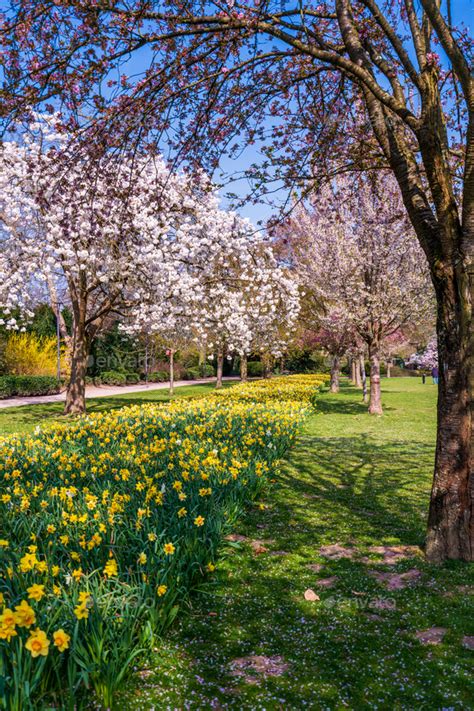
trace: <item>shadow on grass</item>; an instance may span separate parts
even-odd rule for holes
[[[316,533],[332,536],[334,543],[337,536],[347,539],[356,535],[372,537],[377,540],[396,537],[404,544],[423,544],[435,446],[420,442],[398,442],[378,443],[364,433],[350,437],[320,438],[308,435],[301,437],[299,446],[293,451],[285,470],[283,485],[289,492],[282,502],[294,519],[300,516],[307,525],[313,525]],[[323,514],[322,519],[308,511],[308,504],[313,509],[320,509]]]
[[[316,406],[316,411],[325,414],[333,415],[342,414],[352,415],[367,414],[368,408],[368,403],[363,402],[362,390],[348,383],[342,382],[338,393],[330,393],[328,389],[324,394],[326,397],[318,398]],[[383,406],[384,412],[390,412],[394,409],[388,406],[383,400]],[[382,388],[383,398],[386,394]]]

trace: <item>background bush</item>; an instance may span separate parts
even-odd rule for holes
[[[259,361],[249,361],[248,363],[248,367],[247,369],[249,378],[250,377],[261,377],[263,374],[263,364]]]
[[[16,396],[28,396],[52,394],[56,393],[60,391],[60,385],[55,377],[49,376],[19,375],[8,375],[4,376],[0,376],[0,399]]]
[[[125,374],[117,371],[106,371],[101,374],[101,380],[103,384],[112,385],[125,385],[127,381],[127,378]]]
[[[127,372],[126,375],[126,383],[129,384],[136,384],[140,382],[140,377],[138,373],[132,372]]]
[[[148,379],[149,382],[167,382],[169,379],[169,373],[165,371],[158,371],[149,374]]]
[[[209,364],[203,364],[192,368],[188,368],[185,372],[184,379],[189,380],[194,380],[209,377],[213,377],[215,374],[213,366]]]

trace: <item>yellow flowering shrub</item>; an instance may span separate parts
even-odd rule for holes
[[[180,603],[204,574],[213,572],[221,540],[243,508],[245,502],[256,496],[294,439],[309,402],[325,377],[303,376],[238,385],[222,394],[192,401],[178,401],[166,406],[152,405],[128,407],[113,412],[88,415],[75,422],[29,436],[13,436],[0,440],[0,659],[3,681],[0,687],[0,706],[12,709],[33,707],[37,696],[67,703],[80,698],[89,683],[103,706],[112,706],[113,696],[131,662],[176,616]]]

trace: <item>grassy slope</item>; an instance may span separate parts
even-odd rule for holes
[[[383,381],[384,418],[369,418],[359,401],[360,393],[347,385],[338,396],[322,395],[318,413],[310,418],[299,442],[267,496],[265,511],[255,506],[240,528],[250,540],[265,539],[281,555],[255,554],[246,542],[228,545],[211,584],[205,585],[188,617],[184,615],[170,637],[160,645],[147,670],[142,670],[118,705],[124,709],[178,708],[293,709],[459,709],[474,708],[472,669],[474,653],[461,645],[462,635],[474,635],[474,567],[454,562],[436,568],[421,561],[403,560],[394,567],[400,572],[417,566],[424,574],[420,583],[391,593],[368,574],[369,565],[351,560],[325,562],[318,549],[326,543],[355,544],[363,555],[370,544],[423,544],[434,448],[435,422],[435,389],[414,379]],[[281,657],[290,667],[282,676],[243,680],[232,674],[232,660],[254,654]],[[413,633],[434,626],[449,628],[442,645],[422,646]],[[390,599],[397,610],[369,610],[370,601]],[[334,588],[319,590],[315,581],[337,575]],[[306,602],[303,591],[312,587],[320,594],[321,602]],[[324,565],[318,574],[307,567],[316,562]],[[471,594],[458,589],[469,584]],[[379,571],[390,569],[376,564]]]
[[[38,425],[47,425],[67,421],[62,415],[64,403],[48,403],[5,408],[0,410],[0,436],[12,433],[32,431]],[[100,398],[87,398],[88,413],[104,411],[111,409],[115,409],[129,405],[160,402],[167,402],[171,399],[187,397],[201,397],[211,392],[214,388],[214,383],[191,386],[181,386],[176,388],[174,397],[170,398],[167,389],[151,390]],[[225,388],[231,383],[224,383]]]

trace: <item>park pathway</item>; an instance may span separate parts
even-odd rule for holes
[[[116,386],[106,386],[108,385],[95,386],[91,385],[86,387],[86,398],[99,398],[141,392],[152,392],[158,390],[169,389],[169,382],[155,383]],[[5,408],[29,405],[35,405],[65,401],[66,395],[66,391],[55,394],[40,396],[17,397],[0,400],[0,409]],[[176,388],[185,386],[189,386],[212,383],[212,378],[205,378],[193,380],[177,380],[174,385]],[[224,377],[224,381],[240,380],[236,377]]]
[[[423,542],[434,450],[436,391],[414,379],[383,380],[384,418],[370,418],[360,400],[360,392],[346,385],[339,395],[324,394],[295,447],[262,500],[255,503],[229,539],[211,579],[193,598],[193,607],[179,612],[178,622],[165,639],[156,641],[156,653],[146,666],[139,669],[116,706],[127,711],[159,709],[234,709],[238,710],[339,709],[474,709],[472,670],[474,634],[474,567],[455,563],[437,567],[426,565],[419,547]]]

